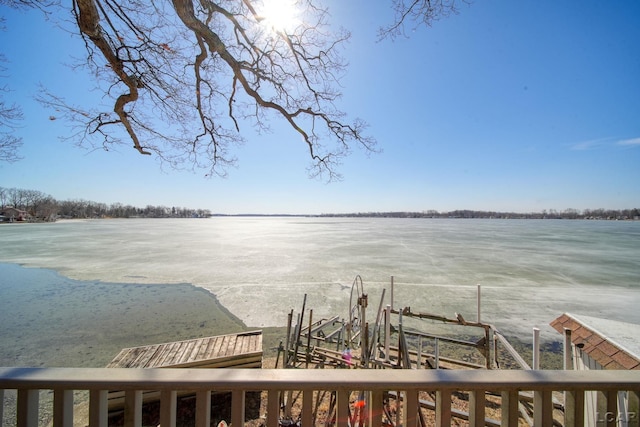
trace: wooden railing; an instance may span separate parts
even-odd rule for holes
[[[489,393],[500,401],[500,423],[504,426],[517,426],[523,392],[532,393],[533,419],[534,426],[553,426],[554,400],[563,400],[562,425],[585,426],[585,395],[588,390],[599,391],[606,398],[597,422],[601,426],[637,425],[637,413],[631,408],[621,408],[619,403],[620,391],[636,400],[640,389],[640,371],[450,370],[341,369],[311,370],[285,369],[103,369],[81,368],[0,368],[0,398],[6,390],[17,390],[17,426],[31,427],[39,424],[39,396],[41,390],[54,390],[53,415],[54,426],[73,426],[74,408],[74,391],[85,390],[89,392],[89,426],[108,426],[108,391],[121,390],[125,392],[124,417],[126,426],[141,426],[143,391],[155,390],[160,392],[160,426],[165,427],[176,426],[176,397],[186,390],[196,396],[196,426],[210,426],[212,392],[231,392],[231,425],[239,426],[245,423],[245,393],[253,391],[266,392],[266,407],[261,414],[267,426],[278,427],[281,417],[281,396],[292,390],[300,393],[300,423],[304,427],[316,424],[314,391],[335,391],[335,425],[354,425],[382,426],[388,416],[385,409],[392,391],[402,409],[396,408],[400,418],[396,424],[410,427],[425,425],[449,426],[457,411],[452,405],[452,397],[463,391],[467,397],[469,426],[483,426],[486,422],[486,410]],[[433,421],[425,422],[420,406],[425,391],[435,398],[431,408]],[[357,421],[354,417],[353,391],[361,391],[367,398],[362,405],[363,413]]]

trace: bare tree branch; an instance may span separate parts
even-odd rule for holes
[[[69,120],[74,126],[70,138],[79,145],[108,150],[120,145],[131,146],[141,154],[155,156],[175,168],[205,169],[208,175],[226,176],[227,168],[237,164],[230,148],[243,142],[242,127],[255,126],[259,132],[267,131],[274,116],[294,130],[308,151],[311,175],[328,176],[328,180],[341,178],[337,169],[342,159],[356,146],[369,153],[376,151],[376,141],[366,134],[367,124],[361,119],[349,119],[337,106],[341,97],[340,80],[346,69],[346,62],[341,55],[341,46],[351,37],[347,31],[330,29],[328,10],[318,5],[321,0],[297,0],[296,4],[305,15],[292,29],[271,28],[262,15],[263,0],[72,0],[73,29],[83,41],[87,51],[85,66],[90,70],[102,97],[90,106],[73,105],[61,94],[53,94],[43,89],[37,99],[52,110],[51,120]],[[406,21],[424,24],[456,12],[456,0],[391,0],[396,14],[394,23],[380,32],[381,37],[393,37],[402,33]],[[67,6],[55,0],[2,0],[15,7],[39,7],[44,11],[66,11]]]
[[[392,0],[392,7],[394,11],[394,21],[389,25],[385,27],[381,27],[378,32],[378,39],[390,38],[393,39],[398,36],[402,35],[406,36],[405,27],[411,23],[411,31],[422,25],[430,26],[436,21],[459,13],[458,4],[469,4],[471,0]]]
[[[0,88],[0,161],[11,163],[21,160],[22,157],[18,154],[19,150],[22,145],[22,138],[15,135],[16,130],[23,118],[22,110],[19,105],[13,104],[8,105],[1,96],[2,92],[8,92],[10,89],[6,86]],[[6,70],[5,67],[0,65],[0,73],[4,74]],[[0,54],[0,63],[5,62],[4,56]]]

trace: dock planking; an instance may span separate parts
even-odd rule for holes
[[[254,367],[258,368],[262,366],[262,331],[249,331],[235,334],[231,334],[137,347],[122,349],[106,367],[111,368],[170,368],[190,367],[201,368]]]
[[[234,334],[223,335],[122,349],[106,367],[110,368],[261,368],[263,352],[262,345],[262,331],[251,331]],[[125,391],[111,390],[108,394],[108,406],[110,412],[120,410],[124,407]],[[160,393],[157,391],[150,390],[143,392],[143,403],[160,400]],[[189,395],[189,392],[181,392],[180,395]]]

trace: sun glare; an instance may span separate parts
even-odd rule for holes
[[[261,9],[260,14],[264,20],[263,22],[274,30],[277,31],[283,31],[292,30],[298,23],[298,11],[294,0],[264,0]]]

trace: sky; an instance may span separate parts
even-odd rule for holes
[[[74,57],[83,57],[83,42],[58,29],[36,12],[16,12],[0,6],[6,31],[0,32],[0,49],[8,61],[0,85],[11,89],[3,99],[21,104],[25,119],[16,133],[23,138],[22,161],[0,164],[0,187],[39,190],[59,200],[82,199],[110,204],[117,202],[136,206],[157,205],[209,209],[215,213],[309,214],[392,211],[449,211],[459,209],[518,212],[575,209],[626,209],[640,206],[640,1],[530,1],[490,0],[459,4],[459,13],[408,33],[408,37],[377,41],[377,29],[393,19],[389,1],[327,1],[334,22],[349,29],[353,36],[343,52],[350,65],[342,81],[343,95],[337,106],[352,116],[369,122],[369,134],[377,139],[380,152],[371,154],[355,147],[338,170],[344,179],[331,183],[308,177],[308,150],[293,130],[274,120],[271,134],[257,134],[252,127],[241,129],[246,142],[234,150],[239,166],[228,170],[228,178],[206,178],[203,172],[186,172],[162,168],[155,157],[143,156],[129,148],[88,151],[58,137],[70,135],[63,122],[48,120],[52,113],[33,101],[40,83],[75,103],[92,95],[90,76],[67,67]]]

